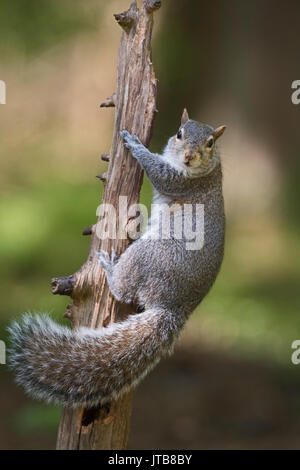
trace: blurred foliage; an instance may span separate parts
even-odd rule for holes
[[[51,406],[35,404],[26,406],[20,410],[17,414],[13,416],[13,425],[18,433],[23,434],[37,430],[44,432],[46,431],[51,433],[57,431],[57,427],[61,413],[61,408]]]
[[[292,154],[292,160],[290,165],[288,166],[285,177],[285,185],[281,203],[282,207],[282,216],[290,228],[290,232],[296,230],[299,237],[300,227],[299,207],[300,199],[300,186],[299,184],[300,166],[299,156],[300,152],[300,143],[294,150]]]
[[[61,314],[66,303],[65,299],[59,296],[53,297],[50,292],[50,278],[56,276],[63,275],[67,272],[73,273],[84,262],[90,240],[81,236],[82,230],[90,224],[92,220],[96,220],[95,210],[100,193],[98,185],[70,185],[66,188],[65,182],[52,178],[38,186],[31,186],[2,196],[0,203],[0,213],[5,223],[1,224],[0,233],[1,241],[0,254],[3,261],[0,268],[2,297],[1,308],[1,319],[5,322],[12,315],[18,315],[23,311],[46,310],[54,308]],[[9,296],[4,294],[10,292]]]
[[[95,29],[99,21],[99,12],[96,8],[96,3],[89,2],[88,8],[84,8],[84,3],[78,0],[64,0],[63,2],[59,0],[13,0],[1,0],[0,28],[1,32],[0,53],[2,58],[10,58],[14,60],[20,55],[30,58],[52,46],[61,44],[61,42],[74,37],[74,35],[85,30]]]

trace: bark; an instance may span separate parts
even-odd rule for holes
[[[142,171],[138,164],[131,156],[121,141],[120,132],[123,128],[139,136],[145,146],[149,144],[156,107],[157,84],[151,61],[151,38],[153,22],[153,11],[160,7],[160,1],[144,0],[139,11],[135,0],[127,11],[114,17],[123,30],[119,49],[116,92],[101,107],[115,106],[115,117],[113,137],[109,160],[108,174],[100,175],[105,184],[102,203],[110,203],[117,209],[120,196],[127,196],[129,206],[138,202],[142,179]],[[123,320],[127,314],[134,311],[132,306],[125,306],[117,303],[111,295],[95,252],[104,249],[110,252],[112,247],[119,253],[123,252],[129,244],[129,239],[103,240],[99,237],[100,217],[97,223],[84,231],[84,235],[91,235],[91,243],[87,261],[75,274],[62,278],[55,278],[52,282],[52,290],[54,294],[70,295],[72,303],[68,305],[65,316],[71,320],[73,327],[81,325],[96,328],[106,326],[111,322]],[[129,439],[132,392],[117,401],[94,409],[63,409],[57,441],[57,449],[126,449]],[[117,229],[126,227],[129,220],[125,219],[121,222],[117,220]]]

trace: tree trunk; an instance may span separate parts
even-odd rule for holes
[[[160,7],[161,2],[157,0],[144,0],[139,11],[135,0],[131,5],[128,11],[114,16],[123,30],[119,51],[117,75],[117,88],[115,93],[103,103],[100,107],[116,107],[113,138],[110,155],[102,155],[103,159],[110,161],[108,173],[99,177],[105,182],[102,203],[112,204],[118,214],[119,196],[127,196],[128,206],[137,203],[142,182],[142,171],[138,164],[131,156],[121,141],[120,131],[125,128],[131,133],[137,134],[145,145],[149,145],[156,106],[157,85],[151,61],[151,38],[153,22],[153,11]],[[74,275],[52,280],[52,290],[53,294],[68,295],[72,298],[72,304],[68,305],[65,316],[71,319],[73,328],[81,325],[97,328],[105,327],[111,322],[123,320],[126,315],[134,312],[133,305],[129,308],[117,302],[111,295],[106,282],[104,273],[98,262],[96,251],[103,249],[111,252],[112,245],[118,254],[124,251],[129,243],[129,239],[102,240],[103,229],[100,216],[97,224],[85,230],[83,234],[92,236],[89,254],[86,262]],[[129,437],[132,393],[128,393],[120,399],[107,405],[91,409],[63,409],[57,441],[57,449],[111,449],[118,450],[127,448]],[[122,212],[123,220],[117,220],[117,229],[126,229],[129,221]]]

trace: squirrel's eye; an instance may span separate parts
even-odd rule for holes
[[[177,134],[177,138],[180,139],[182,138],[182,130],[180,129]]]
[[[208,139],[206,146],[207,144],[207,147],[211,148],[213,146],[214,142],[214,138],[212,136],[210,139],[209,137],[209,141]]]

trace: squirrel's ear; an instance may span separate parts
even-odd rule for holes
[[[219,126],[219,127],[215,129],[213,135],[215,140],[217,140],[225,131],[227,127],[226,125],[222,125],[224,126]]]
[[[189,120],[189,116],[186,108],[184,108],[183,113],[181,119],[181,125],[183,125]]]

